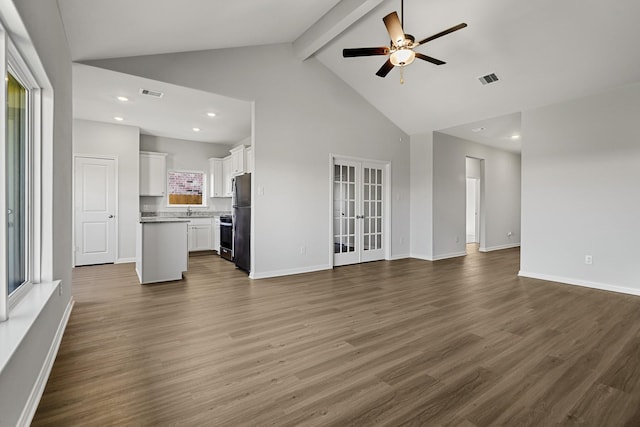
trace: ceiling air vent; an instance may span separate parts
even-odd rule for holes
[[[498,81],[499,80],[496,74],[494,73],[493,73],[480,77],[479,78],[480,82],[484,85],[490,84]]]
[[[158,91],[151,90],[145,89],[140,89],[140,94],[154,97],[159,98],[163,97],[163,93]]]

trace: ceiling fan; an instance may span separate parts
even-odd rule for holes
[[[416,57],[436,65],[442,65],[446,62],[414,51],[415,48],[426,43],[461,29],[467,27],[467,23],[462,23],[440,32],[417,42],[416,43],[413,35],[405,34],[398,14],[395,11],[382,18],[391,39],[390,47],[347,48],[349,49],[343,49],[343,57],[347,58],[352,57],[386,55],[390,56],[387,60],[377,72],[376,75],[384,77],[396,66],[400,67],[401,75],[401,83],[404,83],[402,72],[403,68],[413,62]],[[401,15],[403,15],[404,4],[403,0],[401,2]]]

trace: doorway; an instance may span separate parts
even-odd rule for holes
[[[332,221],[333,265],[337,266],[386,259],[388,248],[387,194],[388,186],[389,163],[339,158],[334,158],[332,166],[333,171],[332,186]]]
[[[115,158],[76,156],[74,162],[74,212],[75,266],[110,263],[114,263],[116,258],[116,232],[117,228],[116,211],[117,184],[116,179],[116,162]]]
[[[466,156],[466,243],[479,245],[481,241],[481,222],[480,218],[481,214],[481,191],[482,169],[482,160]]]

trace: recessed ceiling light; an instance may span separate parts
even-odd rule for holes
[[[198,132],[200,131],[200,128],[195,127],[194,126],[193,131]]]
[[[514,140],[520,139],[520,135],[516,134],[515,134],[511,136],[511,139]]]
[[[210,117],[215,117],[216,115],[216,113],[210,112],[209,112],[206,114]]]
[[[118,96],[117,99],[122,102],[126,102],[130,100],[127,97],[123,96]]]
[[[474,132],[480,132],[486,130],[486,128],[484,127],[479,127],[471,129],[473,133]]]
[[[113,118],[117,121],[123,121],[124,119],[123,117],[119,117],[117,116]]]

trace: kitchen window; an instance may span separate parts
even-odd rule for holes
[[[206,207],[206,174],[201,171],[184,171],[170,170],[167,175],[167,192],[168,196],[167,205],[173,207],[184,207],[188,206],[195,207]]]
[[[34,266],[38,261],[39,248],[34,225],[41,214],[34,211],[40,205],[36,198],[36,193],[40,188],[35,182],[35,158],[39,148],[34,124],[40,122],[33,105],[39,105],[39,92],[35,79],[8,37],[0,30],[0,68],[5,77],[5,82],[0,93],[1,110],[5,121],[5,132],[0,137],[0,162],[2,166],[0,177],[0,186],[3,190],[0,202],[0,243],[3,249],[0,256],[0,321],[6,320],[9,316],[11,308],[28,292],[35,278],[36,270]]]

